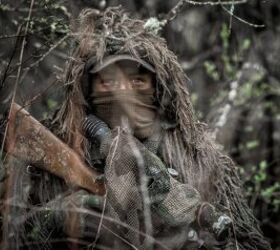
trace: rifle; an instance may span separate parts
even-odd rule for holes
[[[7,136],[4,148],[7,154],[9,154],[26,163],[45,170],[64,179],[67,184],[76,187],[81,187],[95,194],[104,195],[105,192],[104,183],[98,178],[98,174],[94,170],[90,170],[83,162],[76,152],[58,138],[24,109],[16,103],[12,103],[11,108],[7,131]]]

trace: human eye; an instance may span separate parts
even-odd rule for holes
[[[139,86],[143,86],[145,83],[145,79],[141,77],[135,77],[131,79],[131,82],[133,86],[138,87]]]
[[[106,86],[114,86],[118,83],[113,79],[103,79],[102,82],[103,85]]]

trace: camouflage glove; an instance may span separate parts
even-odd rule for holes
[[[149,193],[150,199],[152,204],[157,204],[162,201],[170,190],[170,176],[166,167],[159,157],[158,157],[143,146],[141,149],[141,154],[143,157],[145,174],[148,180],[147,181],[147,188]]]
[[[227,215],[216,210],[214,206],[213,207],[210,203],[204,202],[199,208],[197,214],[197,223],[201,229],[204,229],[214,234],[215,238],[219,241],[223,241],[227,239],[229,235],[229,231],[232,225],[232,219]]]
[[[78,208],[76,209],[82,208],[89,209],[93,209],[102,210],[103,198],[102,196],[95,195],[88,192],[84,190],[80,190],[76,192],[71,194],[72,195],[67,196],[62,200],[61,201],[60,206],[61,210],[66,211],[72,207],[72,206]]]
[[[69,234],[73,237],[80,238],[85,237],[85,235],[90,233],[92,237],[96,233],[99,222],[99,218],[95,216],[97,212],[101,212],[103,207],[103,197],[96,195],[91,194],[84,190],[80,190],[64,198],[59,205],[61,209],[61,215],[56,218],[63,218],[64,230],[65,233]],[[73,223],[77,225],[71,226],[74,233],[69,230],[69,226],[74,224]]]
[[[203,250],[232,250],[237,248],[228,248],[233,245],[229,245],[227,241],[218,241],[214,236],[212,233],[205,231],[199,231],[199,232],[191,228],[188,232],[188,237],[183,249],[194,250],[200,249]]]
[[[90,194],[87,191],[81,190],[62,198],[60,197],[56,198],[56,200],[52,200],[39,210],[35,212],[31,212],[27,219],[27,224],[31,227],[30,231],[29,236],[31,240],[37,240],[40,232],[49,232],[50,234],[54,231],[59,232],[63,232],[68,235],[71,234],[71,237],[81,238],[90,233],[91,237],[94,237],[94,233],[96,233],[99,221],[98,217],[90,216],[96,211],[101,211],[103,206],[103,197],[98,196]],[[73,234],[73,228],[75,232]]]

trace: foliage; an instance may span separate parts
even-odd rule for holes
[[[246,186],[246,195],[250,198],[252,207],[255,207],[255,201],[262,199],[265,203],[269,205],[269,209],[276,213],[279,211],[280,205],[280,200],[279,196],[280,192],[280,182],[276,181],[270,184],[266,184],[269,182],[269,166],[267,161],[263,160],[256,166],[246,166],[240,170],[244,178]]]
[[[276,79],[272,77],[267,65],[264,62],[264,58],[258,55],[264,53],[264,57],[269,56],[270,51],[264,51],[261,42],[256,39],[249,35],[242,35],[240,40],[237,41],[233,39],[233,35],[236,30],[229,30],[230,25],[223,23],[220,27],[220,45],[222,49],[220,58],[215,57],[207,60],[204,63],[205,74],[217,85],[219,89],[211,99],[211,109],[219,107],[222,110],[226,103],[230,105],[230,110],[227,117],[228,121],[222,133],[232,134],[232,142],[222,138],[223,144],[227,142],[226,148],[235,160],[240,166],[240,171],[245,184],[246,194],[251,206],[255,211],[263,225],[269,225],[271,218],[275,217],[280,211],[280,186],[279,177],[276,170],[280,163],[277,152],[277,145],[279,145],[279,140],[276,134],[279,134],[279,123],[280,107],[279,103],[280,91],[280,79]],[[237,82],[237,94],[233,100],[230,98],[231,84],[225,83]],[[230,123],[236,124],[236,127],[230,127]],[[227,130],[229,127],[234,130],[230,132]],[[258,46],[263,49],[258,50]],[[230,117],[233,114],[235,118]]]

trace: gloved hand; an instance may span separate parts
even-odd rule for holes
[[[145,169],[145,173],[148,179],[147,186],[151,201],[151,203],[157,203],[163,200],[170,189],[170,176],[168,170],[164,164],[161,160],[161,159],[144,147],[141,150],[142,155],[144,159]]]
[[[188,232],[188,237],[186,242],[185,243],[184,249],[193,250],[201,249],[202,250],[232,250],[236,248],[229,248],[230,244],[226,241],[218,241],[214,236],[212,233],[205,231],[201,231],[201,230],[198,232],[192,228],[190,228]]]
[[[207,229],[209,232],[213,233],[215,237],[218,241],[222,241],[226,239],[229,235],[229,231],[232,225],[232,219],[227,215],[216,210],[214,206],[209,203],[206,202],[202,204],[198,210],[197,217],[197,222],[199,226],[203,229]]]
[[[97,231],[100,219],[96,216],[91,215],[95,211],[102,211],[103,205],[103,197],[96,195],[91,194],[84,190],[80,190],[65,197],[59,197],[49,202],[44,206],[40,209],[35,212],[30,211],[30,215],[27,219],[27,223],[31,229],[31,233],[29,233],[30,240],[38,240],[38,235],[41,232],[52,232],[55,230],[62,231],[66,234],[72,233],[71,237],[81,238],[86,236],[93,237]],[[70,227],[75,230],[75,234],[70,231]]]
[[[97,234],[98,227],[100,220],[100,213],[103,207],[104,198],[100,196],[91,194],[84,190],[80,190],[64,198],[61,204],[62,211],[64,220],[63,225],[64,223],[64,232],[71,237],[78,238],[93,237]]]
[[[90,193],[84,190],[80,190],[73,193],[61,200],[60,205],[61,209],[67,211],[71,205],[72,206],[79,208],[90,208],[100,210],[102,210],[102,206],[104,198],[104,197],[93,194]],[[54,206],[53,204],[52,207]]]

